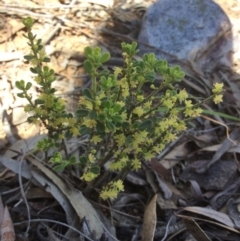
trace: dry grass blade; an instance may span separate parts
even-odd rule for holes
[[[235,130],[230,134],[230,137],[224,140],[221,146],[217,151],[210,162],[206,163],[208,164],[204,166],[203,167],[198,169],[197,172],[199,173],[203,173],[208,170],[210,166],[211,166],[217,161],[221,158],[221,156],[227,152],[233,145],[233,144],[236,145],[234,141],[239,140],[240,130],[239,128]]]
[[[225,214],[208,208],[198,207],[187,207],[182,210],[190,212],[192,213],[199,214],[203,216],[207,217],[221,223],[233,228],[234,227],[234,223],[233,222],[228,215]]]
[[[47,228],[48,236],[49,236],[49,240],[54,241],[60,241],[60,239],[56,236],[51,228]]]
[[[156,193],[148,205],[144,213],[144,217],[142,235],[142,241],[151,241],[154,239],[154,235],[155,231],[157,218],[156,217],[156,205],[157,195]]]
[[[3,221],[4,211],[4,207],[2,201],[1,194],[0,196],[0,228],[1,226]]]
[[[12,220],[11,218],[7,207],[5,207],[4,212],[3,221],[1,227],[1,241],[15,241],[15,233],[13,225]]]
[[[96,233],[96,238],[100,238],[103,234],[103,228],[99,218],[96,212],[92,206],[82,194],[80,191],[73,189],[71,190],[62,180],[49,169],[46,167],[40,162],[34,159],[35,158],[28,157],[28,160],[49,178],[60,190],[68,199],[75,210],[80,219],[84,218],[84,217],[88,220],[91,230]]]
[[[184,219],[184,222],[187,229],[193,236],[196,240],[207,241],[211,241],[204,231],[201,228],[193,219]]]

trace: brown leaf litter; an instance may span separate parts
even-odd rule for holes
[[[104,202],[98,198],[98,188],[85,197],[81,191],[81,183],[75,169],[70,173],[55,173],[48,164],[43,162],[42,156],[35,152],[35,144],[46,135],[44,128],[32,126],[26,122],[28,116],[23,112],[26,101],[16,96],[15,81],[21,79],[32,82],[32,76],[27,63],[23,61],[23,55],[28,53],[26,41],[23,37],[24,27],[21,23],[21,17],[30,16],[35,19],[34,32],[42,39],[51,58],[51,66],[57,74],[55,88],[59,90],[58,95],[66,100],[68,109],[72,111],[76,108],[81,88],[89,84],[90,80],[83,68],[83,49],[89,45],[98,45],[105,51],[109,51],[114,58],[103,66],[111,71],[113,66],[122,64],[120,42],[131,42],[136,39],[141,23],[142,15],[152,1],[107,1],[93,0],[81,1],[57,0],[39,1],[27,0],[21,1],[5,0],[0,3],[0,74],[1,78],[0,95],[1,100],[0,143],[1,150],[0,163],[0,192],[3,202],[0,206],[1,241],[12,240],[124,240],[208,240],[239,240],[240,231],[239,212],[239,192],[240,188],[239,173],[239,120],[229,119],[219,115],[198,118],[194,123],[195,127],[182,134],[176,142],[172,143],[156,158],[149,163],[144,163],[142,171],[129,173],[125,181],[126,190],[116,200]],[[212,82],[225,82],[224,102],[217,107],[207,103],[204,107],[207,111],[215,110],[239,119],[240,94],[239,90],[239,64],[237,58],[232,69],[218,67],[211,73],[190,72],[179,86],[185,88],[194,96],[205,97],[210,94]],[[217,0],[231,20],[235,29],[239,31],[239,1]],[[66,144],[73,155],[79,156],[79,146],[85,144],[83,139],[72,139]],[[33,82],[32,98],[37,97],[37,87]],[[194,63],[191,67],[194,71]]]

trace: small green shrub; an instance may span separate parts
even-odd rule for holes
[[[45,159],[54,165],[55,170],[60,171],[72,165],[77,165],[81,173],[80,179],[88,183],[88,190],[92,188],[100,176],[101,169],[108,161],[110,171],[118,171],[116,177],[103,188],[100,195],[102,199],[115,198],[119,192],[124,190],[122,181],[128,172],[132,170],[139,170],[141,166],[141,161],[150,160],[163,150],[171,142],[176,139],[180,132],[186,130],[186,125],[188,121],[200,115],[202,111],[199,107],[200,103],[195,104],[189,99],[186,90],[177,90],[175,84],[181,81],[184,75],[179,66],[170,67],[166,61],[157,59],[153,53],[143,55],[140,61],[133,59],[137,52],[137,43],[128,44],[122,43],[124,64],[121,68],[115,66],[114,72],[110,74],[107,70],[100,71],[101,66],[110,59],[110,53],[102,53],[99,47],[86,47],[84,52],[86,57],[84,64],[85,69],[92,79],[91,88],[85,88],[82,92],[75,115],[66,112],[65,104],[63,100],[55,95],[56,90],[51,85],[56,78],[53,70],[48,68],[46,63],[51,60],[47,57],[40,39],[36,39],[31,30],[33,23],[31,17],[22,20],[27,29],[26,37],[31,50],[25,58],[32,64],[30,71],[36,75],[34,80],[40,87],[40,95],[34,101],[28,91],[31,87],[31,82],[26,83],[22,80],[16,82],[16,87],[22,91],[17,96],[28,99],[28,103],[24,110],[30,114],[28,121],[34,125],[43,124],[48,131],[48,137],[37,144],[37,148],[45,153]],[[64,140],[73,136],[83,136],[88,135],[87,144],[77,161],[75,157],[69,156]],[[213,95],[205,100],[213,98],[216,104],[222,101],[222,84],[216,83],[213,90]],[[154,82],[156,74],[160,74],[163,80],[158,86]],[[145,83],[150,83],[151,93],[145,93],[143,89]],[[49,159],[48,152],[51,148],[55,150],[53,156]],[[64,157],[59,153],[62,148],[65,152]]]

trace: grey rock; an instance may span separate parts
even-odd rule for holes
[[[180,180],[185,181],[193,180],[197,182],[201,188],[203,188],[206,190],[216,190],[220,191],[227,187],[233,181],[237,174],[237,167],[235,161],[231,160],[227,161],[223,160],[219,161],[214,164],[214,165],[210,167],[206,173],[201,173],[201,174],[194,172],[194,169],[197,169],[198,165],[200,167],[203,165],[205,165],[207,161],[196,161],[190,165],[184,170],[180,176]]]
[[[220,7],[218,4],[211,0],[157,0],[147,11],[143,20],[142,27],[138,37],[139,47],[142,53],[147,52],[154,52],[158,58],[168,60],[171,64],[188,63],[186,64],[193,63],[202,71],[216,67],[216,65],[222,64],[226,66],[231,66],[232,62],[231,57],[232,42],[231,25],[228,17]]]

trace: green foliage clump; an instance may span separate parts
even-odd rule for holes
[[[35,82],[39,85],[41,90],[38,98],[33,100],[28,91],[31,87],[31,83],[26,83],[22,80],[16,82],[16,87],[22,91],[17,96],[28,99],[29,104],[25,106],[25,111],[31,113],[28,122],[35,124],[43,124],[48,131],[48,138],[38,142],[37,148],[45,153],[45,160],[49,162],[48,151],[54,148],[54,153],[50,160],[56,170],[61,171],[72,165],[77,165],[81,173],[80,179],[90,184],[88,188],[92,187],[100,177],[101,168],[108,162],[110,171],[118,173],[116,177],[103,188],[100,196],[104,199],[116,197],[119,192],[124,190],[122,181],[128,172],[132,170],[140,170],[142,161],[150,160],[162,151],[171,142],[175,140],[180,132],[186,130],[188,121],[200,115],[202,111],[198,104],[193,104],[185,89],[179,90],[175,87],[176,83],[180,82],[184,75],[179,66],[170,67],[165,60],[158,60],[153,53],[143,55],[141,60],[135,60],[134,57],[137,53],[137,43],[133,42],[132,44],[122,43],[124,66],[114,68],[113,74],[106,70],[100,71],[101,66],[110,59],[110,53],[102,53],[100,47],[86,47],[84,52],[86,57],[84,64],[85,69],[92,79],[91,87],[83,89],[75,115],[66,112],[65,104],[63,100],[55,95],[56,90],[51,85],[56,78],[53,70],[48,68],[45,63],[50,61],[45,52],[40,39],[36,39],[31,30],[33,23],[32,18],[27,18],[22,21],[27,29],[27,35],[23,35],[29,40],[30,52],[25,58],[32,64],[30,71],[36,75]],[[89,138],[78,160],[74,157],[69,156],[64,140],[73,136],[85,136]],[[222,84],[216,83],[212,95],[206,99],[214,98],[216,104],[222,100]],[[156,74],[162,75],[162,82],[157,86],[155,82]],[[150,85],[151,91],[143,91],[146,84]],[[63,158],[59,148],[64,148],[65,153]]]

